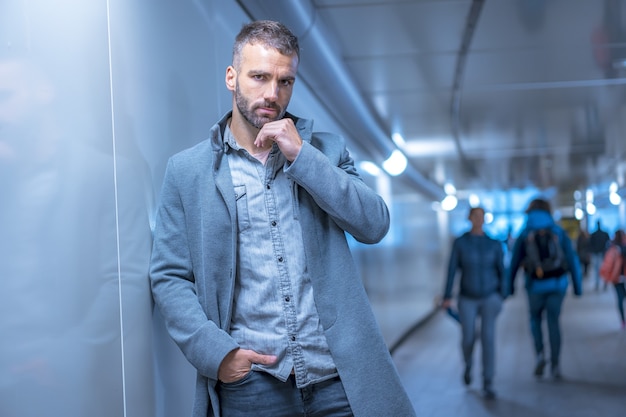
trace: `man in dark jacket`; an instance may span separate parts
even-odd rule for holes
[[[606,251],[610,242],[610,236],[606,231],[602,229],[601,222],[597,220],[597,229],[590,235],[589,248],[591,254],[592,268],[594,276],[595,290],[598,291],[601,279],[599,272],[600,267]],[[604,285],[604,289],[606,289],[606,282]]]
[[[471,384],[471,377],[473,350],[475,342],[476,322],[480,316],[481,324],[480,328],[483,375],[483,393],[488,400],[494,398],[493,379],[495,372],[495,329],[496,319],[502,307],[504,270],[503,261],[504,252],[502,243],[487,236],[483,230],[484,218],[484,208],[476,207],[470,210],[469,219],[472,224],[472,229],[456,239],[452,247],[442,305],[443,308],[449,308],[452,301],[452,293],[457,271],[461,272],[458,300],[459,318],[462,330],[462,351],[465,363],[463,378],[466,385]]]

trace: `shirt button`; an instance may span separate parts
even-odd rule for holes
[[[272,188],[271,187],[268,183],[266,186],[266,190],[267,188],[268,190]]]
[[[271,224],[272,226],[276,226],[277,224],[277,222],[276,221],[272,221]]]
[[[290,301],[290,297],[288,296],[286,296],[285,299],[286,302],[289,302]]]
[[[278,261],[281,262],[283,262],[283,258],[281,255],[279,258],[278,256]]]
[[[296,337],[292,335],[291,338],[290,336],[291,341],[295,341],[296,339]]]

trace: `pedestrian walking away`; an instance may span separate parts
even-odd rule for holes
[[[610,235],[603,229],[599,220],[596,222],[596,230],[590,235],[589,244],[589,249],[591,256],[591,264],[593,280],[593,284],[596,291],[598,291],[602,282],[599,271],[604,258],[604,255],[610,242]],[[606,289],[606,283],[604,283],[602,288]]]
[[[507,286],[511,295],[515,294],[515,279],[519,268],[524,264],[525,286],[528,302],[530,325],[536,359],[534,371],[535,376],[542,377],[546,365],[549,359],[552,378],[561,379],[560,355],[561,347],[561,330],[559,320],[562,305],[566,295],[570,278],[573,285],[574,294],[578,296],[582,295],[582,280],[579,260],[571,241],[564,229],[557,225],[552,216],[550,203],[543,199],[535,199],[528,205],[526,223],[514,246],[511,262],[507,278]],[[564,262],[552,269],[548,269],[546,265],[536,266],[535,261],[561,252]],[[544,312],[547,323],[550,351],[549,357],[544,347],[543,328]],[[542,236],[548,238],[545,242],[548,247],[532,242],[542,242]]]

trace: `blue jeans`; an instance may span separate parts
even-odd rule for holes
[[[544,349],[542,325],[543,316],[545,311],[547,323],[550,348],[550,358],[552,366],[558,366],[561,344],[561,334],[559,321],[561,309],[565,294],[561,292],[550,292],[546,293],[528,293],[530,316],[530,327],[534,342],[536,354],[543,353]]]
[[[311,385],[301,389],[296,388],[294,376],[290,376],[285,383],[264,372],[258,371],[252,371],[242,379],[232,383],[223,383],[219,382],[216,388],[219,396],[221,413],[223,417],[247,417],[251,416],[264,417],[324,417],[328,416],[339,417],[352,417],[353,415],[340,379],[337,377]]]
[[[602,280],[599,271],[603,261],[604,257],[604,253],[595,253],[591,255],[591,264],[593,276],[593,282],[597,291],[600,286]],[[607,284],[605,282],[602,287],[606,288]]]
[[[458,301],[459,315],[462,332],[462,351],[466,367],[472,367],[474,346],[476,337],[476,329],[480,317],[480,333],[481,345],[483,382],[485,386],[490,386],[493,380],[495,372],[495,343],[496,319],[502,308],[502,298],[498,293],[494,293],[484,298],[476,299],[461,296]]]

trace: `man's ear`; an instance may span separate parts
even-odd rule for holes
[[[225,81],[226,87],[227,85],[228,90],[233,91],[235,91],[236,87],[236,83],[237,73],[233,66],[228,66],[226,70]]]

